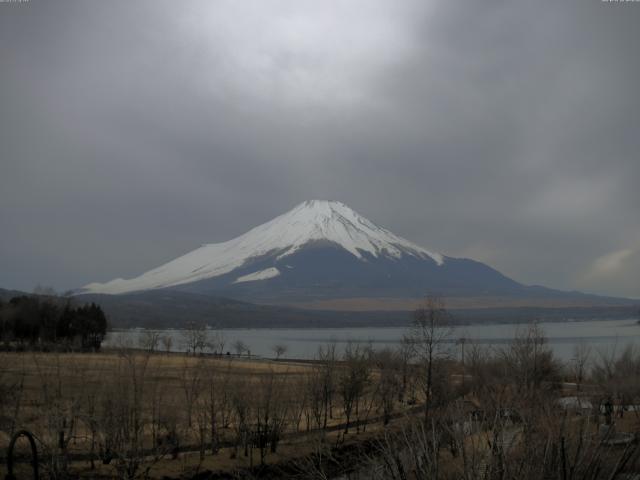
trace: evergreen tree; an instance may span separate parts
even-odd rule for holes
[[[98,350],[106,334],[107,328],[107,320],[102,308],[94,303],[73,308],[67,301],[64,306],[53,297],[25,296],[13,297],[8,303],[0,303],[0,337],[6,341],[14,341],[21,345],[28,344],[32,346],[37,344],[58,343],[77,344],[84,350]]]

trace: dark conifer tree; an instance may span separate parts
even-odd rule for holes
[[[12,298],[9,302],[0,304],[0,338],[6,341],[14,341],[21,345],[28,344],[32,346],[55,343],[64,343],[70,345],[75,345],[85,350],[98,350],[106,334],[107,328],[107,322],[106,317],[100,306],[94,303],[73,308],[68,302],[63,305],[52,297],[24,296]]]

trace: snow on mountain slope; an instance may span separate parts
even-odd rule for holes
[[[429,251],[398,236],[366,219],[341,202],[313,200],[304,202],[286,213],[232,240],[222,243],[205,245],[187,254],[132,279],[116,279],[106,283],[91,283],[82,288],[82,293],[101,293],[116,294],[182,285],[223,275],[232,271],[254,258],[272,254],[282,258],[292,254],[311,242],[326,241],[337,244],[359,259],[366,261],[365,253],[377,257],[400,258],[406,255],[422,259],[429,259],[441,266],[444,262],[444,256]],[[239,277],[236,281],[256,281],[263,271]],[[269,271],[263,279],[274,277],[275,272]]]
[[[254,281],[263,280],[276,277],[276,276],[280,275],[280,271],[274,267],[270,267],[270,268],[249,274],[238,277],[233,283],[238,283]]]

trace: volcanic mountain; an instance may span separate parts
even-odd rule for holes
[[[469,259],[448,257],[417,245],[371,222],[341,202],[315,200],[302,203],[290,211],[228,242],[206,245],[132,279],[117,279],[104,283],[91,283],[82,288],[80,294],[120,294],[165,289],[201,294],[224,296],[261,303],[305,305],[358,298],[362,299],[419,298],[428,293],[461,298],[504,298],[577,296],[540,287],[524,286],[485,264]]]

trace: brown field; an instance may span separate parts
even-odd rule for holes
[[[55,471],[59,458],[65,458],[65,469],[87,478],[123,478],[123,471],[132,461],[126,457],[137,457],[139,472],[148,468],[144,478],[187,478],[199,470],[229,472],[262,464],[278,464],[309,455],[317,446],[318,437],[325,443],[362,441],[381,428],[380,409],[373,387],[379,374],[372,370],[368,373],[369,386],[358,401],[358,410],[351,414],[351,423],[361,422],[344,435],[345,414],[337,398],[332,401],[325,428],[314,416],[309,392],[319,367],[312,363],[198,356],[155,354],[132,351],[114,351],[94,354],[66,353],[0,353],[0,381],[2,397],[0,416],[0,449],[5,452],[10,439],[10,432],[25,429],[36,435],[45,467]],[[277,451],[264,444],[262,453],[255,440],[246,440],[247,432],[261,429],[278,430]],[[395,415],[407,409],[405,405],[395,402]],[[103,458],[112,457],[108,465],[103,465]],[[342,368],[336,362],[334,375]]]
[[[339,360],[330,349],[318,353],[318,360],[311,362],[259,360],[237,357],[191,356],[122,349],[96,354],[50,353],[0,353],[0,451],[5,453],[12,433],[25,428],[36,436],[43,479],[80,478],[154,479],[289,478],[335,478],[368,479],[374,471],[385,474],[376,478],[502,480],[606,480],[640,473],[640,350],[630,348],[615,356],[589,359],[589,349],[580,348],[572,364],[562,365],[554,358],[539,326],[532,325],[509,345],[497,350],[468,345],[465,363],[456,362],[430,349],[439,339],[426,334],[420,343],[403,344],[397,351],[348,348]],[[18,478],[30,478],[24,439],[19,444]],[[564,465],[576,474],[565,477],[557,465]],[[0,456],[0,474],[4,474],[7,458]],[[398,477],[399,468],[411,474]]]
[[[562,308],[619,306],[621,302],[608,299],[598,299],[577,297],[573,298],[538,298],[488,297],[445,297],[447,308],[454,309],[503,308],[538,307],[543,308]],[[306,302],[294,302],[287,305],[306,309],[317,310],[362,311],[405,311],[410,312],[420,307],[424,302],[424,298],[382,298],[357,297],[351,298],[324,300],[318,300]]]

